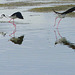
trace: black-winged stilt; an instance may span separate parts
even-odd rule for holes
[[[14,26],[15,28],[14,32],[9,35],[10,36],[16,32],[16,26],[14,22],[14,19],[18,18],[19,19],[24,19],[21,13],[20,12],[16,12],[10,16],[8,17],[11,18],[9,22],[10,24],[11,22]],[[6,14],[2,14],[1,16],[2,18],[7,16],[4,15]],[[13,18],[13,23],[11,21]]]
[[[58,29],[59,24],[63,17],[64,19],[67,13],[68,14],[74,11],[75,11],[75,7],[73,7],[69,9],[64,12],[60,13],[55,11],[56,10],[52,10],[58,15],[55,19],[55,22],[54,27],[56,24],[56,19],[59,18],[61,19],[59,21],[57,27]]]

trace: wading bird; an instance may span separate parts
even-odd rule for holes
[[[9,35],[10,37],[13,33],[14,35],[16,31],[16,26],[14,22],[14,19],[18,18],[19,19],[24,19],[21,13],[20,12],[16,12],[14,13],[10,16],[8,17],[11,18],[9,22],[8,20],[8,22],[13,24],[14,25],[15,29],[14,32]],[[1,18],[6,17],[4,13],[3,15],[2,13]],[[13,18],[13,23],[11,21]]]
[[[58,29],[59,24],[63,17],[64,19],[66,15],[74,11],[75,11],[75,7],[73,7],[69,9],[64,12],[60,13],[55,11],[56,10],[52,10],[58,15],[55,19],[55,24],[54,25],[55,27],[57,18],[61,18],[60,19],[57,26]]]

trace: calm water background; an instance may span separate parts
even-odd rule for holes
[[[31,7],[22,7],[11,9],[10,10],[6,8],[0,8],[0,14],[5,13],[6,15],[10,15],[15,12],[17,11],[21,11],[24,17],[24,20],[20,20],[16,19],[15,22],[15,23],[17,26],[17,30],[15,36],[16,37],[20,37],[18,36],[24,35],[24,40],[22,44],[21,45],[15,44],[8,39],[12,38],[8,35],[11,34],[13,32],[14,28],[12,24],[11,24],[7,22],[11,19],[8,18],[7,20],[6,18],[0,19],[0,32],[6,32],[7,35],[4,38],[1,34],[0,37],[0,75],[75,75],[75,53],[74,49],[70,48],[66,45],[60,44],[55,45],[56,40],[56,35],[57,35],[58,40],[59,39],[61,38],[60,36],[65,37],[66,39],[72,43],[75,43],[75,18],[73,17],[67,17],[62,20],[59,26],[59,30],[58,28],[60,34],[61,35],[59,35],[57,30],[56,27],[53,27],[54,23],[54,20],[56,16],[53,12],[49,13],[45,13],[29,12],[25,10],[29,9],[35,7],[36,6]],[[54,31],[56,31],[56,34],[55,33]]]

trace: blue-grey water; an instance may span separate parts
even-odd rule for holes
[[[24,17],[24,20],[15,19],[15,23],[17,27],[15,35],[15,37],[20,37],[18,36],[24,35],[24,37],[23,41],[21,45],[17,44],[15,44],[11,41],[9,41],[13,36],[13,34],[11,38],[9,35],[10,34],[13,32],[14,28],[14,26],[7,21],[11,20],[8,18],[7,20],[6,18],[0,19],[0,32],[3,32],[7,34],[4,37],[1,33],[0,36],[0,75],[75,75],[75,51],[74,51],[75,49],[73,49],[75,45],[75,18],[73,17],[67,17],[63,19],[62,20],[59,25],[59,27],[60,28],[56,29],[57,26],[53,27],[56,15],[52,12],[48,13],[43,13],[31,12],[25,11],[27,12],[23,11],[26,10],[26,6],[25,9],[20,8],[16,9],[8,9],[2,8],[0,12],[0,14],[4,12],[5,13],[6,11],[6,15],[11,15],[13,12],[17,11],[21,11]],[[63,43],[59,43],[55,45],[55,42],[60,39],[63,37],[67,40],[68,44],[66,45]],[[58,18],[57,22],[59,20]],[[72,46],[69,45],[71,44]]]

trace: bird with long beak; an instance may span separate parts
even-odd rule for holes
[[[14,19],[18,18],[19,19],[24,19],[21,13],[20,12],[16,12],[10,16],[8,17],[10,18],[11,18],[8,22],[13,24],[15,28],[14,32],[9,35],[10,37],[13,33],[14,35],[16,31],[16,24],[14,23]],[[4,15],[6,14],[2,14],[0,18],[7,17],[7,16]],[[13,20],[13,22],[10,21]]]

